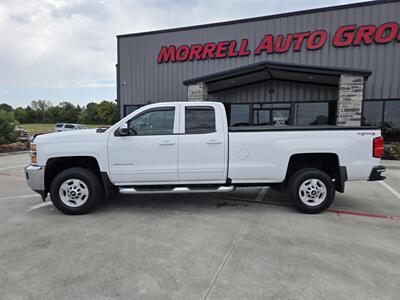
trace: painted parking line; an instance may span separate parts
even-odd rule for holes
[[[382,219],[397,221],[400,221],[400,216],[394,216],[381,214],[362,212],[344,210],[332,209],[328,209],[325,211],[332,213],[334,213],[338,215],[349,215],[361,217],[375,218]],[[249,202],[270,205],[288,207],[293,207],[289,203],[285,203],[268,201],[258,201],[251,199],[247,199],[235,197],[232,197],[224,196],[220,198],[223,198],[229,200],[236,201]]]
[[[22,164],[24,165],[17,165],[11,166],[0,168],[0,171],[4,170],[17,168],[26,166],[26,164]]]
[[[382,185],[394,195],[399,199],[400,199],[400,193],[398,192],[388,184],[387,183],[383,181],[380,181],[378,182]]]
[[[32,206],[27,210],[24,212],[29,212],[36,209],[50,205],[53,205],[51,201],[46,201],[48,202],[45,202],[35,205]]]
[[[20,178],[24,177],[24,175],[18,174],[8,173],[4,173],[0,172],[0,176],[15,177],[20,177]]]
[[[268,190],[268,188],[267,187],[263,187],[260,191],[258,195],[255,200],[258,201],[262,201],[264,199],[265,195]]]
[[[400,216],[393,216],[380,214],[368,213],[362,212],[348,211],[344,210],[328,209],[327,211],[339,214],[344,214],[357,216],[373,218],[387,219],[390,220],[400,221]]]
[[[3,200],[12,199],[27,198],[36,197],[40,197],[40,195],[38,194],[30,194],[28,195],[23,195],[11,196],[0,198]]]

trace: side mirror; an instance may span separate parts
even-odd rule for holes
[[[125,123],[121,125],[122,126],[118,128],[118,134],[121,136],[128,136],[129,134],[128,124],[126,123]]]

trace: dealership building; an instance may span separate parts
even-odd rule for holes
[[[385,0],[358,3],[218,23],[122,35],[118,35],[117,100],[121,118],[139,107],[150,103],[174,101],[219,101],[225,105],[230,126],[260,126],[264,125],[283,126],[287,125],[302,126],[327,124],[345,126],[373,125],[382,129],[387,140],[400,140],[400,1]]]

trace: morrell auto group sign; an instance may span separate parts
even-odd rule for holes
[[[235,40],[213,42],[209,42],[202,44],[182,45],[178,46],[173,45],[167,46],[162,46],[159,52],[157,60],[158,63],[194,61],[198,61],[210,59],[249,56],[253,52],[254,55],[281,53],[289,51],[299,52],[304,44],[307,50],[316,50],[321,49],[325,45],[329,38],[326,30],[318,29],[320,30],[275,35],[268,34],[262,39],[254,50],[249,49],[249,41],[245,38],[239,41]],[[364,45],[379,44],[386,44],[395,41],[400,43],[400,24],[394,22],[390,22],[379,25],[364,25],[360,26],[352,25],[347,25],[339,27],[334,34],[330,43],[335,47],[339,48],[353,46],[358,46],[363,43]]]

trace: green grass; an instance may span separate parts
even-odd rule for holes
[[[28,131],[30,135],[41,133],[54,132],[54,130],[55,124],[48,124],[37,123],[33,124],[21,124],[21,127]],[[100,125],[96,125],[90,124],[92,125],[85,125],[89,128],[96,128]]]

